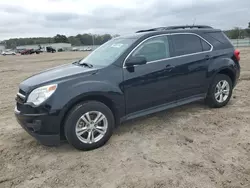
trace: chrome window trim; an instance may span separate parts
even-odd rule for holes
[[[125,63],[129,56],[142,44],[148,40],[153,38],[162,36],[179,35],[184,35],[182,34],[190,35],[194,35],[198,37],[202,40],[206,42],[211,47],[210,50],[206,51],[199,52],[188,54],[172,57],[162,59],[153,61],[150,61],[145,64],[148,64],[153,63],[166,60],[175,59],[177,58],[190,56],[194,55],[201,54],[213,51],[213,47],[214,48],[212,44],[205,39],[199,35],[195,33],[170,33],[166,34],[162,34],[149,37],[140,42],[135,48],[134,46],[134,49],[128,54],[123,63],[123,68],[126,68]],[[136,66],[138,66],[137,64]]]
[[[18,92],[17,94],[20,98],[25,99],[25,96],[22,94]]]

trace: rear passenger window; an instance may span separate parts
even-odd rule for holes
[[[208,51],[212,48],[211,47],[208,43],[201,39],[201,40],[203,51]]]
[[[176,35],[172,35],[173,44],[175,53],[175,56],[185,55],[195,53],[204,51],[202,46],[200,37],[194,35],[188,34],[180,34]]]

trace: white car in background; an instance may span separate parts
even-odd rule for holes
[[[71,51],[79,51],[79,49],[75,47],[71,49],[73,50]]]
[[[7,51],[3,51],[2,54],[3,55],[16,55],[16,52],[15,52],[11,50],[5,50]]]
[[[88,47],[84,48],[84,51],[92,51],[92,48],[91,47]]]

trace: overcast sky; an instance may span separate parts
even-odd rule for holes
[[[16,37],[26,37],[53,36],[57,34],[74,35],[81,33],[92,33],[101,34],[105,33],[116,34],[125,34],[136,31],[136,30],[160,26],[164,26],[186,24],[193,24],[195,19],[197,24],[203,24],[210,25],[216,28],[227,29],[236,26],[246,28],[250,19],[250,0],[9,0],[0,1],[0,40]]]

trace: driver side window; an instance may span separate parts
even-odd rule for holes
[[[132,57],[142,56],[146,58],[147,62],[150,62],[159,60],[167,58],[171,57],[170,56],[168,39],[167,36],[158,36],[160,37],[155,37],[148,40],[143,43],[132,53]]]

